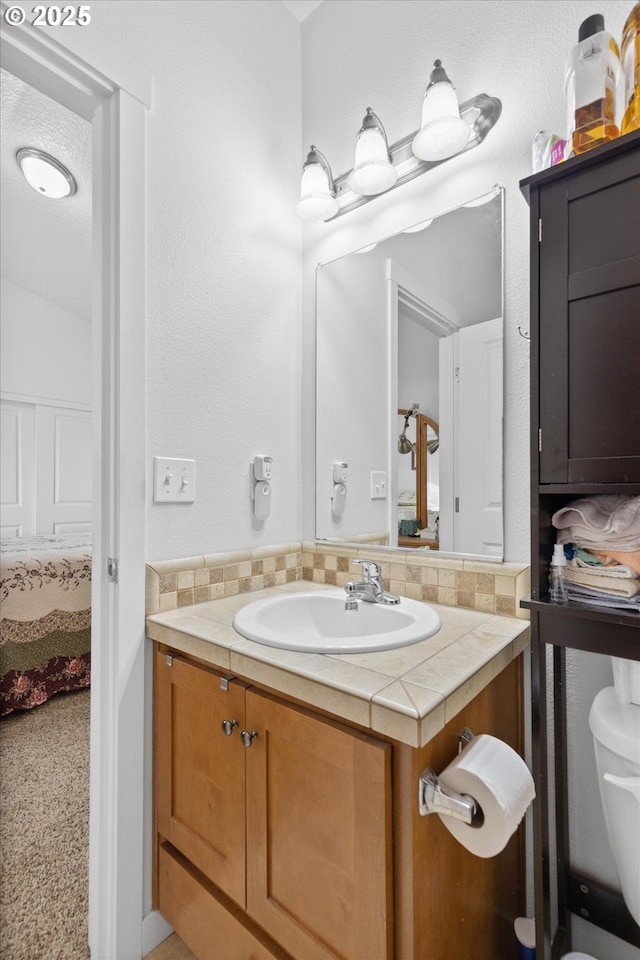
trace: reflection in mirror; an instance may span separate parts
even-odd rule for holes
[[[402,431],[399,438],[395,458],[397,473],[397,512],[398,546],[405,548],[429,547],[434,550],[439,549],[439,425],[425,415],[418,412],[418,404],[414,404],[411,410],[399,409],[398,414],[402,422]]]
[[[502,476],[503,335],[503,191],[496,187],[491,193],[362,250],[317,267],[316,410],[316,538],[500,558],[503,552]],[[346,490],[339,512],[332,507],[332,465],[336,460],[349,463]]]

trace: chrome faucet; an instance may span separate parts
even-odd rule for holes
[[[384,591],[381,570],[378,564],[370,560],[354,560],[353,562],[362,566],[363,580],[359,582],[348,581],[344,588],[348,598],[370,602],[388,604],[396,604],[400,603],[400,597]]]

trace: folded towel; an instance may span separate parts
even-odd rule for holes
[[[585,570],[578,570],[565,568],[564,577],[567,582],[584,586],[615,596],[632,597],[640,593],[640,579],[621,579],[599,575]]]
[[[623,597],[615,597],[604,593],[600,591],[594,590],[574,584],[567,583],[567,599],[578,602],[601,607],[625,609],[640,614],[640,593],[633,598]]]
[[[565,554],[576,560],[581,562],[581,565],[592,566],[604,566],[603,561],[590,552],[579,547],[572,543],[568,545],[569,553],[565,549]]]
[[[601,549],[615,549],[623,551],[631,551],[640,550],[640,496],[610,495],[600,495],[576,500],[557,511],[552,518],[552,523],[559,531],[557,542],[564,543],[575,542],[578,546],[588,549],[595,545]]]
[[[640,550],[636,550],[627,552],[620,550],[602,550],[594,548],[592,551],[594,556],[602,560],[605,564],[620,563],[633,570],[635,573],[640,575]]]
[[[640,575],[630,567],[622,563],[612,562],[606,564],[601,560],[594,556],[592,561],[583,558],[592,556],[585,551],[581,550],[578,552],[574,551],[573,557],[567,561],[567,568],[575,570],[580,570],[590,575],[606,578],[625,579],[639,579]]]

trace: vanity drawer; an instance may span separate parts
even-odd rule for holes
[[[197,875],[179,853],[163,843],[159,848],[158,865],[158,906],[161,913],[174,928],[178,935],[200,960],[291,960],[290,956],[273,944],[269,945],[250,930],[229,910],[235,910],[230,900],[220,893],[201,876]]]

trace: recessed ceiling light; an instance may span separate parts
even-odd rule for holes
[[[75,179],[68,169],[53,157],[42,151],[32,148],[22,148],[16,152],[16,158],[28,183],[39,193],[53,199],[59,199],[75,194],[77,187]]]

